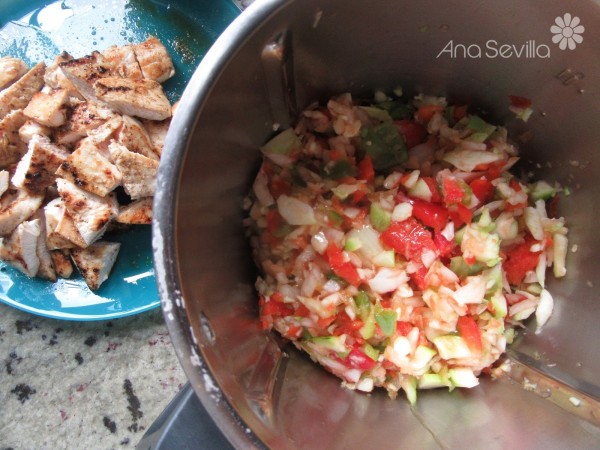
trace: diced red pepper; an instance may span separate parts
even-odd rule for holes
[[[276,199],[280,196],[285,194],[286,195],[291,192],[291,186],[283,177],[279,176],[273,176],[269,182],[269,190],[272,196]]]
[[[330,242],[326,250],[327,261],[335,274],[349,283],[354,286],[359,286],[361,282],[360,277],[354,265],[349,261],[345,261],[344,256],[340,248],[335,245],[334,243]]]
[[[368,356],[361,350],[357,348],[353,348],[350,352],[346,358],[345,362],[349,367],[360,370],[364,371],[372,369],[376,364],[376,362]]]
[[[492,198],[494,191],[494,187],[488,179],[484,177],[479,178],[474,180],[469,185],[473,193],[481,203],[486,203]]]
[[[438,231],[444,228],[448,222],[449,216],[448,210],[443,205],[429,202],[422,200],[416,199],[412,201],[412,212],[413,216],[420,220],[423,224]]]
[[[461,204],[466,195],[465,191],[461,185],[458,180],[450,176],[445,176],[442,181],[442,190],[444,198],[444,203],[447,205],[457,204]]]
[[[470,316],[461,316],[458,320],[457,325],[457,329],[461,337],[466,341],[467,345],[472,352],[480,353],[482,350],[482,344],[480,331],[478,326],[475,320]]]
[[[470,224],[472,221],[473,212],[468,208],[461,204],[451,206],[448,210],[450,217],[456,229],[460,228],[464,223]]]
[[[328,317],[322,318],[317,319],[317,324],[321,329],[325,329],[335,321],[336,317],[337,316],[333,315]]]
[[[523,243],[517,244],[508,248],[506,251],[506,258],[503,263],[503,267],[509,284],[518,285],[522,282],[527,272],[535,269],[538,263],[540,254],[542,252],[532,252],[530,249],[532,245],[536,242],[531,236],[528,236]]]
[[[432,177],[421,177],[424,182],[428,185],[432,194],[431,198],[431,202],[435,203],[439,203],[442,201],[442,197],[439,191],[438,185],[436,180]]]
[[[419,108],[416,113],[416,118],[419,122],[424,123],[428,123],[436,112],[442,112],[444,108],[440,105],[436,105],[430,104],[428,105],[424,105]]]
[[[427,229],[413,217],[411,217],[401,222],[394,222],[381,234],[380,239],[383,244],[392,248],[407,259],[411,259],[415,257],[419,257],[424,249],[428,249],[435,250],[435,245],[432,238],[431,232]]]
[[[352,336],[356,336],[356,332],[361,329],[364,324],[361,320],[356,319],[354,320],[349,317],[345,312],[341,312],[336,316],[334,316],[335,322],[335,329],[333,333],[334,335],[338,335],[345,334]]]
[[[434,233],[434,243],[435,243],[440,257],[446,257],[451,256],[453,252],[457,245],[454,240],[450,241],[444,237],[444,235],[440,233]]]
[[[279,213],[277,209],[272,209],[267,212],[265,216],[266,220],[266,228],[269,233],[272,233],[278,229],[281,224],[283,224],[284,220],[282,216]]]
[[[529,99],[524,97],[511,95],[509,97],[511,104],[511,106],[518,108],[524,109],[528,108],[532,105],[532,101]]]
[[[370,155],[366,155],[358,165],[358,179],[364,180],[371,183],[374,179],[375,173],[372,159]]]
[[[427,135],[427,131],[425,127],[421,124],[415,121],[405,119],[403,120],[394,121],[394,123],[403,137],[405,142],[408,149],[412,148],[424,141]]]
[[[306,317],[310,316],[311,312],[310,311],[304,304],[300,303],[298,307],[296,309],[294,313],[294,315],[302,317]]]
[[[396,328],[398,333],[403,336],[407,336],[409,332],[413,329],[414,325],[409,322],[402,321],[398,321],[396,324]]]
[[[299,338],[302,334],[302,332],[303,328],[299,326],[295,325],[290,325],[287,330],[286,337],[291,338]]]
[[[294,310],[291,306],[279,301],[274,300],[272,296],[269,301],[265,301],[262,305],[261,311],[261,315],[268,316],[277,316],[281,317],[293,314]]]
[[[418,290],[423,291],[427,288],[428,284],[426,283],[425,278],[428,272],[428,268],[421,266],[417,271],[409,274],[410,279],[414,284]]]

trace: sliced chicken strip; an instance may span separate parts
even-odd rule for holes
[[[38,135],[43,136],[50,137],[52,133],[49,127],[44,126],[33,120],[29,119],[19,128],[18,133],[19,138],[25,143],[29,143],[33,136]]]
[[[6,170],[1,170],[0,173],[0,197],[8,190],[9,186],[9,182],[10,176],[8,171]]]
[[[40,227],[39,218],[21,223],[16,228],[8,237],[0,238],[0,258],[29,277],[34,277],[37,273],[40,265],[40,261],[37,252],[37,242],[41,232]]]
[[[110,154],[108,148],[109,144],[115,139],[116,135],[122,124],[122,118],[119,114],[115,116],[96,129],[89,131],[86,137],[80,141],[79,145],[88,144],[93,145],[99,153],[106,158],[110,160]]]
[[[70,251],[65,249],[59,250],[54,250],[50,252],[53,262],[55,270],[58,276],[62,278],[71,278],[73,271],[73,267],[70,256]]]
[[[126,45],[118,46],[114,45],[102,51],[103,63],[109,66],[111,73],[125,78],[136,79],[144,78],[143,74],[135,54],[133,45]]]
[[[28,68],[24,61],[18,58],[8,57],[0,58],[0,90],[5,89],[16,81],[27,72]]]
[[[85,244],[77,231],[72,219],[67,214],[62,199],[58,197],[49,202],[44,206],[45,226],[46,233],[45,237],[47,247],[51,250],[74,248],[76,242]],[[68,238],[73,238],[73,241]]]
[[[91,290],[97,290],[100,286],[108,277],[116,260],[121,244],[116,242],[98,241],[84,249],[72,249],[71,256],[77,268],[82,275],[86,283]]]
[[[97,50],[92,53],[80,58],[70,60],[59,63],[59,67],[65,76],[75,87],[84,98],[88,100],[97,100],[95,94],[93,84],[97,80],[110,75],[110,66],[104,61],[104,57]]]
[[[89,245],[100,237],[106,229],[110,221],[114,219],[118,213],[118,204],[115,195],[112,193],[104,197],[100,197],[84,190],[78,187],[74,184],[62,178],[57,178],[57,184],[58,192],[64,203],[66,210],[73,219],[75,225],[86,245]]]
[[[131,151],[145,156],[152,159],[159,160],[159,155],[155,150],[149,134],[140,121],[137,120],[130,116],[124,115],[122,118],[122,124],[117,134],[117,141]]]
[[[67,151],[51,143],[48,138],[37,135],[31,139],[28,145],[28,150],[18,163],[14,174],[11,180],[14,186],[24,189],[33,194],[43,194],[48,187],[54,184],[56,178],[55,174],[58,168],[66,161],[69,154]]]
[[[153,197],[146,197],[135,201],[127,205],[121,207],[119,213],[116,218],[117,222],[125,224],[150,224],[152,220]]]
[[[117,115],[111,110],[94,101],[81,101],[68,108],[68,116],[65,124],[57,129],[54,137],[57,144],[66,145],[72,145],[82,138],[86,137],[89,133]]]
[[[94,91],[97,99],[103,102],[116,111],[122,114],[153,120],[163,120],[171,116],[171,106],[165,94],[161,85],[156,81],[147,79],[135,80],[117,77],[107,77],[99,80],[94,83]]]
[[[37,277],[51,281],[56,281],[57,277],[52,257],[46,243],[46,231],[45,216],[43,210],[39,210],[35,217],[39,221],[40,231],[37,241],[36,251],[39,261],[39,267],[36,275]]]
[[[88,244],[83,238],[70,214],[67,212],[65,207],[63,214],[60,217],[55,229],[54,229],[56,236],[56,240],[52,240],[53,245],[50,245],[51,249],[54,245],[59,249],[68,249],[76,247],[86,247]],[[59,242],[58,238],[61,238],[72,244],[62,245]]]
[[[19,130],[23,126],[27,119],[22,110],[18,109],[11,112],[0,121],[0,166],[5,167],[18,161],[27,150],[27,145],[20,139]]]
[[[27,194],[24,190],[10,195],[8,199],[3,198],[3,204],[6,200],[6,204],[0,210],[0,236],[6,236],[13,232],[17,226],[31,217],[40,207],[44,198],[44,195],[37,195]]]
[[[161,83],[172,77],[175,73],[174,65],[167,50],[161,42],[155,36],[150,36],[147,40],[141,43],[133,45],[133,49],[144,77]]]
[[[109,145],[109,149],[112,160],[122,174],[122,184],[125,191],[133,200],[153,196],[156,188],[156,178],[159,165],[158,161],[148,158],[140,154],[132,152],[120,144],[114,142]]]
[[[67,115],[66,106],[69,97],[67,89],[58,89],[54,90],[36,92],[29,103],[23,111],[25,115],[43,125],[50,127],[59,127],[65,123]]]
[[[41,62],[36,65],[9,87],[0,92],[0,120],[12,111],[25,108],[35,93],[41,90],[44,83],[43,76],[46,68],[45,63]]]
[[[159,159],[162,154],[164,144],[169,127],[171,122],[171,118],[160,121],[155,121],[145,120],[142,122],[147,132],[153,147],[153,148],[159,157]]]
[[[60,67],[60,64],[74,59],[70,54],[64,51],[62,53],[56,56],[52,64],[47,67],[44,77],[45,84],[53,89],[66,89],[69,95],[80,99],[84,99],[80,92],[66,76]]]
[[[99,152],[91,141],[82,141],[75,151],[69,155],[56,171],[56,175],[69,181],[75,184],[79,187],[89,192],[97,195],[103,197],[115,189],[121,182],[122,176],[117,166],[113,164]]]

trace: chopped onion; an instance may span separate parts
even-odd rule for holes
[[[440,232],[443,237],[448,241],[453,241],[455,232],[454,227],[454,223],[453,221],[449,221],[445,228]]]
[[[535,315],[537,324],[535,333],[538,334],[540,333],[542,327],[546,324],[550,317],[553,311],[554,302],[553,298],[549,292],[545,288],[541,293],[539,303],[536,310]]]
[[[284,194],[277,199],[277,206],[282,217],[291,225],[312,225],[317,223],[316,220],[313,208],[306,203],[296,198],[288,196]]]
[[[542,253],[535,268],[535,275],[536,273],[538,284],[539,282],[543,288],[546,283],[546,271],[547,265],[546,254]]]
[[[568,246],[568,239],[564,234],[555,233],[553,236],[553,272],[556,277],[562,277],[566,275],[566,258]]]
[[[311,244],[314,249],[320,254],[324,254],[328,246],[328,240],[324,233],[321,231],[318,232],[311,237]]]
[[[404,284],[408,282],[409,279],[405,271],[396,269],[382,268],[377,271],[376,276],[367,281],[372,290],[380,294],[394,291]]]
[[[461,148],[448,152],[443,156],[443,160],[453,165],[462,171],[471,172],[480,164],[488,164],[502,160],[502,156],[485,150],[485,144],[483,144],[484,148],[475,150],[471,149]],[[460,145],[464,145],[464,141],[463,143]]]
[[[525,224],[533,237],[538,241],[542,241],[544,238],[544,231],[543,229],[540,215],[537,209],[533,207],[526,207],[524,211],[524,216]]]
[[[267,207],[275,203],[275,201],[268,188],[268,178],[265,172],[261,169],[258,173],[253,185],[253,190],[260,204]]]
[[[400,222],[405,220],[411,217],[413,208],[411,204],[407,202],[403,202],[396,205],[393,210],[391,215],[392,221]]]
[[[486,292],[486,281],[484,276],[472,276],[467,278],[467,283],[455,291],[452,296],[459,305],[473,304],[477,304],[482,302]]]

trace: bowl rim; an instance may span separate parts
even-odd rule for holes
[[[227,27],[210,48],[196,69],[184,91],[166,137],[157,177],[156,188],[153,204],[152,246],[157,285],[163,314],[173,347],[186,376],[200,401],[230,443],[236,448],[267,448],[233,408],[209,368],[195,341],[185,310],[185,300],[182,295],[177,258],[176,219],[176,196],[183,164],[198,118],[215,82],[234,56],[236,52],[261,24],[278,9],[283,7],[293,0],[262,0],[253,3],[246,9]]]

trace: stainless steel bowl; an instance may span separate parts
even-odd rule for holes
[[[590,0],[569,4],[557,1],[495,1],[306,0],[262,0],[253,4],[226,30],[202,61],[186,90],[168,136],[158,180],[153,235],[155,263],[164,314],[179,358],[200,400],[236,448],[252,447],[329,449],[354,448],[596,448],[600,442],[597,402],[600,397],[600,361],[595,343],[600,342],[599,307],[600,240],[596,235],[600,219],[598,170],[600,162],[600,3]],[[274,125],[284,126],[308,103],[348,90],[357,95],[402,85],[406,92],[438,94],[479,107],[494,121],[505,123],[522,142],[523,169],[572,187],[572,195],[562,200],[559,211],[567,217],[573,251],[569,253],[567,278],[549,285],[557,303],[553,316],[539,336],[526,329],[511,348],[510,357],[515,363],[512,379],[484,380],[480,387],[470,390],[422,392],[414,409],[402,398],[392,401],[382,391],[367,395],[342,389],[338,380],[259,328],[253,283],[256,276],[242,228],[242,202],[260,161],[257,147],[273,134]],[[579,17],[586,30],[575,50],[562,50],[552,40],[551,26],[566,13]],[[516,120],[508,110],[508,94],[531,97],[536,112],[526,125]]]

